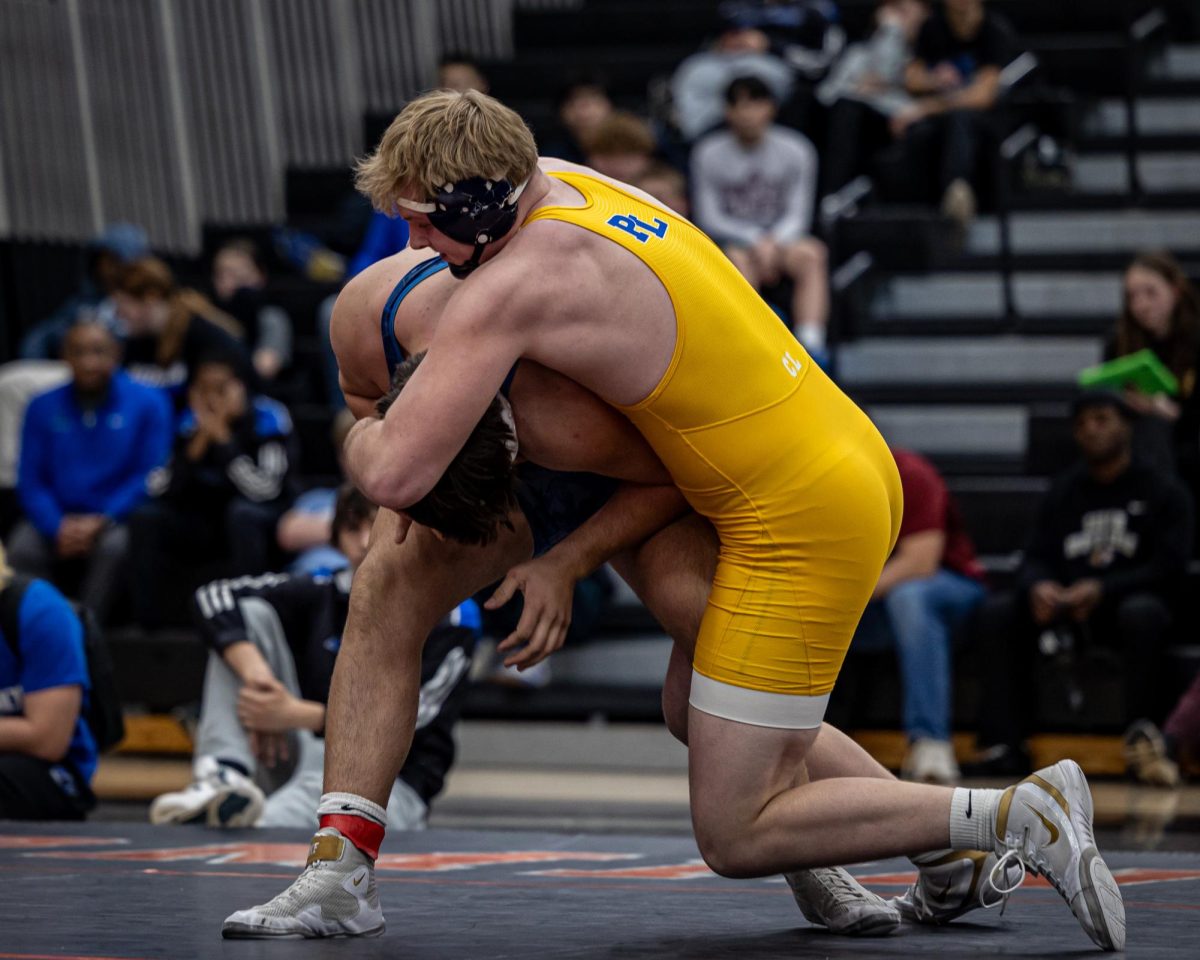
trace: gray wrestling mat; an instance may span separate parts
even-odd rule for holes
[[[220,922],[231,911],[268,899],[293,880],[306,855],[308,834],[294,831],[212,831],[197,827],[157,828],[141,824],[0,824],[0,957],[9,960],[148,960],[160,958],[430,958],[700,958],[892,957],[925,954],[941,957],[1067,957],[1099,954],[1055,891],[1033,880],[1011,897],[1005,913],[980,911],[946,928],[907,927],[889,939],[855,940],[832,936],[804,922],[780,878],[730,882],[705,869],[690,838],[442,830],[389,835],[377,871],[389,928],[381,938],[355,941],[223,941]],[[1127,900],[1129,957],[1195,957],[1200,955],[1200,854],[1116,852],[1107,858]],[[914,876],[907,860],[889,860],[853,868],[862,882],[885,897],[900,893]]]

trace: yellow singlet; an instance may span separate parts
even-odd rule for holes
[[[695,651],[691,703],[707,713],[766,726],[802,728],[817,726],[859,619],[898,534],[902,501],[900,482],[891,453],[867,417],[834,385],[713,242],[686,220],[590,175],[556,171],[549,175],[570,184],[586,198],[584,207],[542,207],[526,220],[552,219],[575,224],[620,244],[654,272],[672,299],[678,332],[672,360],[658,385],[640,404],[621,408],[650,443],[693,508],[712,522],[720,539],[720,559]]]

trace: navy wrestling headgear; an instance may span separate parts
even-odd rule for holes
[[[477,267],[485,246],[507,235],[516,222],[518,201],[528,181],[514,187],[507,179],[489,180],[480,176],[445,185],[428,203],[398,198],[397,204],[412,211],[426,213],[432,226],[456,242],[473,245],[475,249],[470,259],[462,265],[450,265],[451,273],[458,278],[465,277]]]

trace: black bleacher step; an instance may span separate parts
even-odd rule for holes
[[[913,380],[903,383],[855,384],[850,390],[857,402],[864,405],[890,403],[969,404],[1008,404],[1024,402],[1068,402],[1078,390],[1072,382],[1032,382],[1010,381],[994,383],[965,382],[957,383],[941,382],[930,384],[920,380],[920,370],[913,370]]]
[[[151,712],[168,712],[181,705],[200,701],[208,650],[193,631],[180,629],[145,631],[135,627],[106,630],[106,641],[111,653],[122,702],[128,705],[141,705]]]
[[[583,72],[603,72],[610,91],[614,96],[644,98],[649,81],[657,76],[670,74],[679,63],[695,49],[689,44],[657,47],[592,47],[581,49],[567,47],[559,48],[522,50],[518,58],[510,62],[490,62],[484,65],[494,93],[499,99],[552,97],[559,84],[568,77]]]
[[[1013,209],[1019,211],[1064,211],[1163,210],[1200,209],[1200,191],[1167,191],[1146,193],[1135,201],[1126,190],[1106,192],[1039,192],[1017,191],[1013,199]]]
[[[1200,133],[1192,132],[1183,133],[1138,133],[1137,148],[1140,153],[1172,153],[1200,151]],[[1123,153],[1127,146],[1127,137],[1122,134],[1087,134],[1079,137],[1074,143],[1075,150],[1082,155]]]
[[[1002,316],[948,317],[872,317],[865,312],[853,318],[853,327],[858,338],[871,335],[940,338],[960,336],[999,335],[1015,333],[1028,336],[1105,335],[1112,326],[1113,318],[1092,316],[1023,316],[1009,319]],[[1120,269],[1124,263],[1112,269]]]
[[[1124,250],[1105,252],[1022,253],[1013,255],[1010,261],[1011,268],[1024,273],[1039,272],[1093,272],[1107,274],[1123,271],[1133,256],[1142,251],[1141,247],[1134,243]],[[980,254],[964,253],[943,261],[934,261],[929,264],[930,268],[943,273],[961,273],[982,272],[994,275],[1002,268],[1002,258],[997,254]],[[1187,256],[1190,251],[1177,245],[1172,248],[1176,256]],[[1200,256],[1200,226],[1196,232],[1194,252]]]
[[[599,3],[592,1],[580,9],[560,10],[518,10],[514,22],[514,33],[519,59],[530,48],[561,46],[589,47],[599,45],[630,47],[634,45],[678,45],[689,41],[698,49],[706,39],[718,33],[721,23],[715,4],[698,4],[690,0],[608,0]]]
[[[947,478],[947,487],[961,508],[966,527],[979,554],[1007,554],[1023,548],[1032,529],[1039,504],[1049,485],[1048,481],[1040,477],[1013,476],[1003,477],[960,476]]]
[[[467,690],[462,716],[471,719],[554,720],[588,720],[601,716],[613,721],[659,721],[662,715],[661,687],[656,685],[639,686],[553,683],[542,689],[515,688],[492,683],[478,684]]]

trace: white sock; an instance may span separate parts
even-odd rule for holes
[[[1003,791],[996,789],[982,789],[956,788],[953,794],[949,821],[950,831],[950,847],[955,850],[975,850],[990,851],[995,848],[995,818],[996,808]]]
[[[380,826],[386,826],[387,820],[386,811],[383,807],[368,799],[352,793],[335,792],[323,794],[318,807],[317,817],[336,814],[359,816]]]
[[[807,350],[819,350],[824,348],[826,336],[825,325],[814,322],[802,322],[799,326],[797,337]]]

